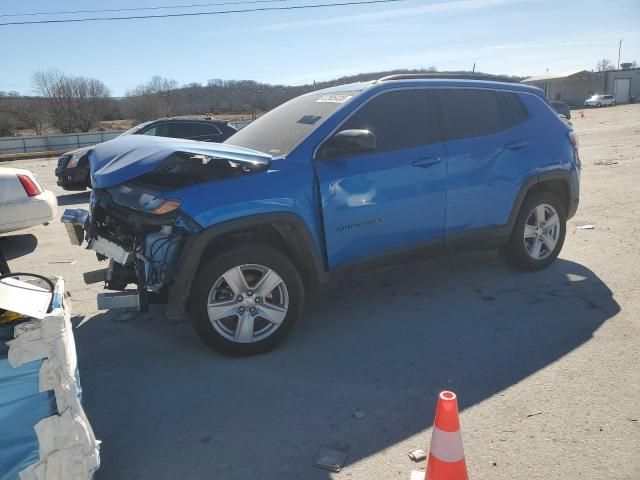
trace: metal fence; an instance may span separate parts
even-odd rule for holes
[[[0,155],[6,154],[29,153],[65,150],[71,150],[77,148],[94,145],[115,138],[124,131],[108,131],[104,132],[97,132],[66,134],[58,134],[43,136],[9,137],[0,137]],[[238,129],[242,129],[252,121],[242,121],[240,122],[228,122]]]
[[[123,131],[110,131],[106,132],[95,132],[71,134],[59,134],[43,136],[13,137],[4,137],[0,138],[0,155],[7,154],[41,152],[61,150],[70,150],[81,147],[92,145],[112,139],[119,135]]]

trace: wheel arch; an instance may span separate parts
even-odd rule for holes
[[[291,259],[302,277],[305,289],[313,290],[326,280],[326,270],[324,261],[307,226],[298,215],[286,212],[253,215],[236,219],[213,226],[197,235],[187,238],[180,260],[180,267],[170,291],[167,313],[172,318],[181,315],[188,299],[193,281],[202,265],[202,260],[211,257],[223,250],[239,244],[258,241],[278,249]]]
[[[512,231],[521,208],[528,197],[538,192],[543,191],[552,192],[560,198],[565,209],[565,214],[569,219],[571,211],[571,179],[569,171],[558,169],[529,177],[523,183],[514,203],[509,219],[509,231]]]

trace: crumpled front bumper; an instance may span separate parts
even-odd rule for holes
[[[158,219],[149,219],[147,224],[148,230],[137,230],[136,237],[141,243],[132,245],[119,241],[115,232],[100,232],[92,221],[91,213],[82,209],[66,209],[61,219],[71,243],[80,246],[86,241],[86,248],[95,251],[101,260],[110,259],[108,268],[85,273],[85,283],[94,283],[105,282],[105,287],[113,292],[98,294],[98,309],[137,307],[141,311],[146,311],[148,303],[166,303],[167,289],[172,282],[184,239],[184,232],[177,229],[175,219],[161,227]],[[137,284],[137,290],[126,290],[128,284]]]

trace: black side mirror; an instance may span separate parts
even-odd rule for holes
[[[376,149],[376,139],[374,134],[368,130],[356,129],[350,129],[338,132],[326,141],[319,150],[318,155],[318,159],[332,159],[362,153],[371,152]]]

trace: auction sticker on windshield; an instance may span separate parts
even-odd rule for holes
[[[325,95],[314,101],[317,103],[344,103],[349,99],[353,97],[353,95],[337,94],[333,94],[331,95]]]

